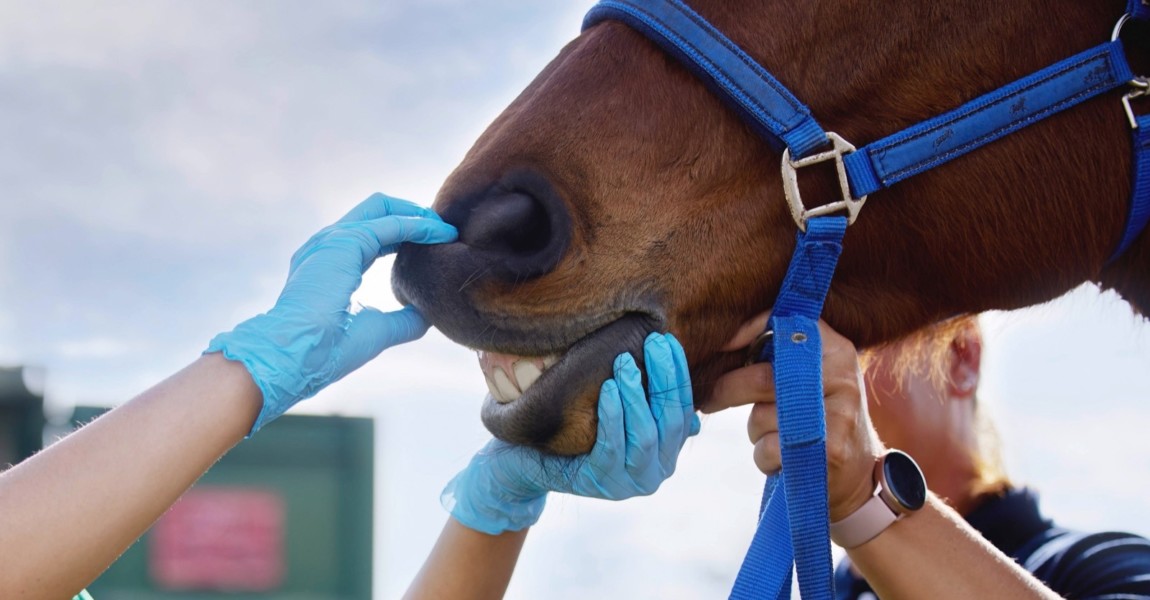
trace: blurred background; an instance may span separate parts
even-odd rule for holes
[[[276,0],[130,1],[37,0],[0,2],[0,366],[23,367],[22,383],[41,396],[50,426],[66,427],[76,405],[115,406],[195,359],[212,335],[270,307],[283,281],[289,256],[309,235],[376,190],[426,204],[469,145],[577,30],[590,0],[547,2],[516,0],[389,0],[385,2]],[[1015,480],[1041,490],[1047,511],[1066,526],[1150,532],[1144,517],[1150,486],[1150,367],[1150,331],[1121,301],[1087,287],[1043,307],[983,317],[986,338],[982,395],[1001,430],[1007,466]],[[705,418],[703,432],[685,447],[679,472],[654,496],[616,504],[555,497],[531,534],[508,598],[697,598],[726,596],[753,531],[761,484],[745,435],[745,410]],[[371,563],[375,598],[398,598],[430,549],[446,516],[438,504],[439,489],[489,437],[477,418],[485,387],[473,354],[432,331],[420,342],[393,350],[300,408],[301,413],[373,418],[373,512],[362,520],[375,541],[357,553]],[[383,308],[394,308],[387,259],[372,269],[358,300]],[[282,454],[289,463],[300,453],[287,444]]]

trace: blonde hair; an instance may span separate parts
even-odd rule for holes
[[[977,315],[961,315],[918,330],[904,337],[860,352],[860,364],[864,371],[882,368],[893,374],[898,385],[902,386],[907,375],[927,375],[933,385],[944,386],[950,383],[947,370],[952,344],[982,338]],[[977,399],[976,391],[974,409],[976,445],[971,448],[973,463],[978,473],[973,492],[977,495],[995,494],[1000,493],[1011,485],[1004,465],[1001,438],[993,420]]]

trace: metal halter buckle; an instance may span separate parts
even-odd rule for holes
[[[1132,129],[1138,129],[1138,125],[1136,117],[1131,106],[1131,100],[1150,95],[1150,82],[1145,77],[1137,76],[1129,82],[1130,90],[1122,98],[1122,102],[1124,110]],[[1117,41],[1120,37],[1124,27],[1132,18],[1131,14],[1125,12],[1115,26],[1112,33],[1111,42]],[[1146,4],[1146,0],[1143,0],[1143,4]]]
[[[857,150],[854,146],[835,133],[827,131],[827,137],[832,143],[832,149],[797,160],[792,160],[788,149],[784,150],[781,167],[784,191],[792,217],[800,230],[805,232],[806,222],[809,218],[822,216],[845,210],[848,217],[848,225],[853,223],[866,200],[867,196],[856,199],[852,198],[843,156]],[[827,161],[834,159],[841,190],[841,200],[833,202],[807,210],[802,201],[798,182],[797,169]]]
[[[1150,95],[1150,82],[1145,77],[1139,76],[1129,82],[1131,89],[1122,98],[1122,103],[1127,117],[1132,129],[1138,129],[1138,122],[1131,106],[1131,100]]]

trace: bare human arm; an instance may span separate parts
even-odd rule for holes
[[[932,598],[943,599],[983,598],[1024,599],[1056,599],[1060,597],[988,542],[952,509],[932,494],[923,509],[897,522],[870,541],[847,551],[854,567],[858,569],[881,598],[893,599]]]
[[[495,600],[503,597],[509,584],[528,530],[508,531],[495,535],[480,532],[465,526],[449,517],[432,551],[404,597],[408,600]]]
[[[55,600],[75,595],[98,576],[191,486],[204,472],[249,431],[261,407],[260,392],[243,366],[215,354],[204,356],[176,374],[0,476],[0,597]]]
[[[348,301],[377,257],[394,252],[401,242],[440,243],[454,241],[458,232],[426,208],[376,193],[331,226],[318,232],[292,257],[288,280],[274,308],[211,340],[206,354],[175,375],[0,476],[0,598],[56,599],[73,596],[93,580],[153,523],[211,465],[242,438],[379,354],[384,348],[421,337],[430,325],[412,308],[388,314],[366,307],[353,312]]]
[[[1059,598],[1056,594],[990,544],[961,517],[931,493],[924,508],[898,521],[867,543],[846,551],[853,562],[880,597],[890,600],[928,598],[941,600],[979,598]],[[851,342],[820,321],[827,434],[828,483],[831,521],[838,521],[856,511],[874,493],[873,468],[875,461],[885,450],[870,422],[856,349]],[[727,373],[716,384],[707,412],[738,405],[754,404],[748,425],[755,463],[763,473],[777,472],[781,467],[772,365],[768,364],[756,364]],[[767,315],[761,315],[745,325],[728,345],[728,351],[744,347],[762,331]]]

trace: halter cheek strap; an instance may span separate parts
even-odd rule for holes
[[[783,148],[782,176],[789,207],[800,231],[795,250],[766,330],[774,335],[759,358],[774,363],[782,468],[781,474],[767,479],[758,527],[730,597],[737,600],[790,598],[792,563],[798,574],[800,593],[807,599],[830,599],[834,595],[827,492],[826,435],[818,321],[841,249],[841,239],[869,194],[937,166],[1092,97],[1128,84],[1135,88],[1122,99],[1134,129],[1135,181],[1128,221],[1114,258],[1128,247],[1150,218],[1150,116],[1135,118],[1129,108],[1129,99],[1148,93],[1150,84],[1133,76],[1117,34],[1127,18],[1150,19],[1150,0],[1128,0],[1127,13],[1111,40],[973,100],[949,112],[872,143],[859,150],[835,134],[824,132],[806,107],[770,73],[681,0],[602,0],[585,16],[584,30],[608,19],[620,21],[640,32],[679,60],[777,148]],[[796,169],[831,158],[835,160],[843,190],[840,200],[807,211],[798,192]],[[846,211],[846,217],[825,214]]]

